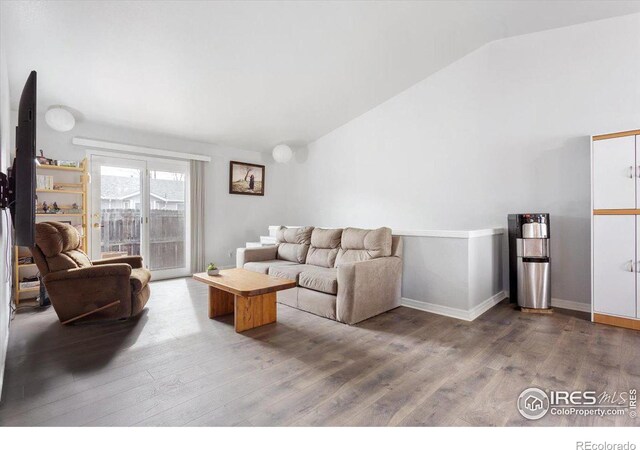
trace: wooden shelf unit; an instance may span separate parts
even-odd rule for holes
[[[37,170],[42,170],[49,171],[47,170],[68,171],[80,172],[82,173],[86,172],[86,159],[81,162],[81,165],[78,167],[69,167],[65,166],[47,165],[37,165]]]
[[[39,292],[40,288],[39,286],[35,286],[35,287],[24,288],[22,289],[18,289],[18,292],[22,293]]]
[[[21,300],[25,300],[29,298],[33,298],[35,296],[27,294],[38,294],[40,286],[20,289],[20,284],[21,278],[27,273],[32,276],[38,273],[37,266],[33,263],[27,263],[19,264],[19,258],[32,255],[26,247],[20,247],[16,246],[14,253],[14,301],[16,306],[19,306]]]
[[[36,222],[63,220],[71,218],[79,219],[78,225],[82,225],[83,235],[81,239],[82,247],[86,252],[87,248],[88,227],[87,202],[89,177],[87,160],[83,159],[79,167],[71,167],[40,165],[36,165],[36,173],[64,177],[64,181],[54,182],[55,187],[60,185],[63,189],[35,189],[38,196],[38,206],[44,200],[51,204],[56,200],[57,194],[61,194],[68,200],[78,196],[76,203],[81,204],[82,213],[66,213],[54,214],[36,213]],[[14,301],[17,307],[21,301],[32,299],[39,293],[39,287],[20,289],[19,284],[21,279],[25,274],[34,275],[38,273],[36,263],[18,264],[20,257],[32,255],[28,248],[16,246],[14,250]],[[72,182],[68,182],[70,177],[75,178]]]
[[[36,193],[54,193],[71,194],[84,195],[84,192],[80,190],[72,190],[52,189],[36,189]]]
[[[85,215],[82,213],[36,213],[36,217],[54,217],[58,216],[69,217],[82,217]]]

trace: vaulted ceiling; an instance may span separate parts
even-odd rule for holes
[[[254,150],[268,150],[280,142],[310,142],[345,123],[488,42],[507,37],[616,16],[640,11],[639,1],[564,1],[296,2],[255,2],[1,1],[0,16],[1,36],[7,57],[12,108],[16,108],[20,92],[30,70],[39,71],[39,109],[43,111],[53,104],[63,104],[78,112],[79,119],[176,136],[192,140],[227,144]]]

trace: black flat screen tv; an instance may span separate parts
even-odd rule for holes
[[[3,206],[8,206],[11,213],[13,225],[15,230],[15,244],[22,246],[33,246],[35,241],[35,219],[36,199],[35,195],[36,183],[36,112],[37,90],[37,73],[33,70],[27,79],[20,98],[18,116],[18,124],[16,128],[16,156],[12,166],[9,170],[8,177],[3,177],[2,197],[0,201]]]

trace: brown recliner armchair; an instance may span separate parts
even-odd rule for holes
[[[130,318],[140,313],[149,299],[150,291],[148,284],[152,274],[142,266],[142,256],[131,256],[102,260],[91,261],[84,252],[79,249],[81,240],[78,231],[71,225],[58,222],[41,222],[36,225],[35,246],[30,249],[59,320],[64,324],[81,321]]]

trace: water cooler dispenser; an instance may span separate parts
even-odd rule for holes
[[[509,214],[508,219],[509,245],[510,301],[516,303],[522,308],[537,310],[549,310],[551,297],[550,264],[550,231],[549,214],[529,213],[531,214]]]

